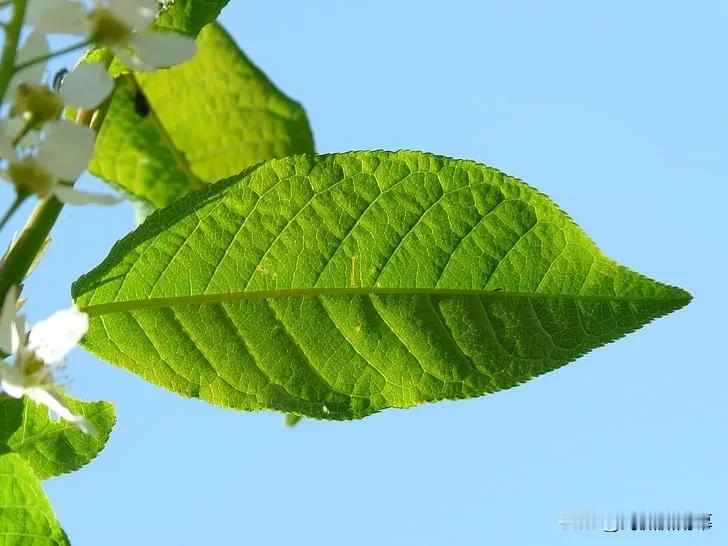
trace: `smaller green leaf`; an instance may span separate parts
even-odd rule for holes
[[[114,408],[110,402],[86,402],[65,398],[72,411],[82,415],[91,421],[97,429],[97,436],[92,436],[84,433],[72,424],[62,420],[52,421],[46,408],[26,399],[15,399],[2,395],[0,399],[0,443],[21,456],[33,469],[40,479],[44,479],[74,471],[87,464],[96,457],[106,444],[116,420]]]
[[[314,151],[313,138],[304,109],[280,91],[243,53],[220,25],[210,24],[202,31],[197,39],[198,53],[192,60],[172,68],[149,73],[127,74],[117,87],[96,144],[95,154],[89,166],[90,172],[110,183],[117,189],[157,208],[164,207],[182,195],[224,178],[235,175],[252,165],[265,160]],[[92,53],[87,60],[95,59]]]
[[[228,2],[228,0],[167,0],[162,2],[162,7],[155,26],[160,29],[183,33],[195,37],[205,25],[214,21]]]
[[[296,425],[301,421],[303,417],[300,415],[288,413],[289,414],[285,414],[285,418],[284,422],[286,427],[292,427]]]
[[[68,546],[69,542],[57,519],[37,477],[30,466],[16,453],[5,453],[0,456],[0,544],[9,546],[14,545],[47,545]]]

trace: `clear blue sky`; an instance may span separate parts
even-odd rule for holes
[[[87,399],[109,399],[117,405],[119,422],[104,453],[83,471],[48,482],[46,488],[75,546],[156,545],[472,545],[727,544],[728,488],[726,313],[726,245],[728,82],[726,69],[728,4],[720,1],[467,1],[378,0],[289,2],[232,2],[221,19],[247,53],[286,92],[306,105],[320,152],[378,148],[425,150],[487,163],[522,178],[552,197],[615,259],[653,277],[689,289],[696,298],[690,306],[572,364],[515,389],[479,399],[385,412],[356,423],[304,422],[292,431],[283,427],[279,415],[235,413],[167,393],[77,350],[68,360],[72,394]],[[125,206],[66,210],[47,258],[27,284],[28,311],[34,321],[69,302],[69,284],[105,256],[112,242],[132,228],[132,210]],[[716,528],[704,534],[644,536],[564,533],[557,527],[560,509],[712,511]],[[88,178],[87,188],[101,187]]]

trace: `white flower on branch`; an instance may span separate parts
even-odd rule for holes
[[[31,0],[27,10],[26,22],[40,32],[50,34],[72,34],[86,37],[89,41],[109,46],[118,57],[128,66],[137,70],[148,70],[180,64],[194,56],[196,49],[195,41],[190,37],[174,33],[154,32],[149,29],[156,17],[158,8],[157,0],[96,0],[89,2],[78,0]]]
[[[31,116],[37,123],[58,119],[65,105],[77,108],[91,109],[95,108],[108,97],[113,89],[114,83],[102,63],[81,63],[64,78],[63,84],[58,92],[50,89],[43,81],[47,66],[47,59],[32,64],[15,74],[11,82],[9,95],[12,101],[11,112],[15,115]],[[33,59],[42,58],[50,52],[46,36],[36,31],[29,35],[18,52],[18,63],[23,63]]]
[[[32,132],[22,139],[16,149],[8,133],[9,127],[18,125],[9,120],[0,120],[0,159],[7,162],[6,170],[0,170],[0,176],[13,183],[19,194],[35,194],[42,198],[54,195],[60,200],[69,204],[115,204],[120,200],[112,195],[98,194],[77,190],[67,183],[75,181],[86,168],[94,152],[95,134],[90,128],[65,120],[52,121],[44,125],[41,132]]]
[[[16,398],[27,397],[37,403],[45,406],[60,417],[76,425],[84,432],[94,434],[93,424],[82,416],[73,413],[63,400],[60,389],[53,379],[55,369],[78,343],[88,330],[88,316],[74,307],[60,311],[37,323],[28,333],[25,329],[25,316],[17,314],[17,289],[13,286],[6,296],[0,317],[0,349],[14,359],[12,363],[4,361],[0,362],[0,386],[7,395]]]
[[[113,204],[119,200],[111,195],[100,195],[76,190],[68,183],[76,180],[86,168],[93,155],[95,144],[95,132],[89,128],[59,118],[65,105],[93,110],[113,91],[113,82],[101,63],[82,64],[66,76],[60,90],[56,92],[43,83],[46,60],[30,65],[16,74],[11,83],[12,105],[9,112],[17,117],[0,121],[0,161],[4,160],[6,166],[0,169],[0,176],[13,183],[19,194],[35,194],[42,198],[52,195],[69,204]],[[32,32],[17,54],[20,63],[47,55],[49,49],[46,37],[42,33]],[[40,125],[39,130],[23,131],[26,122],[31,129]]]

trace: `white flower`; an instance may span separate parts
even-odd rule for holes
[[[82,64],[67,75],[58,93],[48,88],[42,81],[46,66],[46,61],[33,64],[17,73],[11,83],[12,108],[11,113],[42,125],[40,131],[32,131],[20,140],[17,145],[13,144],[25,123],[20,117],[0,121],[0,160],[5,160],[7,166],[0,170],[0,175],[14,184],[19,193],[33,193],[43,198],[53,194],[64,202],[72,204],[84,204],[88,203],[111,204],[118,202],[115,197],[107,195],[97,195],[73,189],[70,185],[62,183],[75,181],[86,168],[93,155],[95,144],[95,132],[89,128],[66,120],[58,120],[65,104],[78,108],[92,109],[99,105],[112,91],[113,83],[102,64],[96,63]],[[18,53],[19,62],[41,57],[49,51],[47,39],[43,34],[34,31],[28,37]]]
[[[95,0],[88,2],[77,0],[31,0],[27,10],[26,23],[43,33],[75,34],[87,37],[90,41],[104,44],[111,47],[115,54],[127,65],[138,70],[147,70],[179,64],[191,58],[196,53],[196,45],[192,38],[174,33],[151,32],[149,29],[157,15],[157,0]],[[133,55],[129,54],[129,49],[133,51]]]
[[[47,59],[26,67],[13,76],[10,86],[8,96],[13,102],[12,110],[18,115],[32,114],[37,121],[41,122],[57,119],[64,105],[86,109],[94,109],[109,96],[115,84],[102,63],[81,63],[63,79],[63,84],[57,93],[48,88],[43,81],[47,66]],[[34,31],[28,37],[18,52],[17,57],[18,64],[46,56],[49,52],[48,40],[44,34]]]
[[[18,127],[18,120],[0,120],[0,159],[7,162],[6,170],[0,170],[0,176],[14,184],[18,193],[33,193],[42,198],[54,195],[60,200],[69,204],[114,204],[120,200],[111,195],[95,194],[78,190],[65,182],[75,181],[85,169],[93,155],[95,143],[95,133],[87,127],[65,120],[52,121],[44,125],[41,132],[33,132],[21,140],[18,147],[21,153],[13,146],[8,132],[10,127]]]
[[[88,316],[74,307],[56,313],[44,320],[37,323],[28,333],[25,329],[25,317],[17,314],[17,289],[13,286],[6,296],[0,317],[0,350],[14,358],[14,363],[0,362],[0,386],[6,394],[14,398],[27,397],[37,403],[45,406],[62,418],[76,425],[84,432],[94,434],[93,424],[82,416],[74,414],[65,403],[52,376],[55,366],[62,361],[84,336],[88,329]]]
[[[114,88],[114,81],[109,75],[105,66],[101,63],[80,63],[70,72],[66,75],[60,88],[59,93],[66,105],[89,110],[94,109],[98,106],[110,95]]]

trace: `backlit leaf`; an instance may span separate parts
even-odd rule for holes
[[[96,402],[90,403],[68,398],[66,400],[71,410],[84,416],[92,422],[98,434],[93,436],[84,433],[75,426],[63,420],[51,420],[48,409],[25,398],[15,399],[0,394],[0,445],[4,445],[20,455],[33,469],[40,479],[44,479],[73,471],[90,462],[105,446],[115,422],[114,406],[108,402]]]
[[[190,191],[201,189],[207,184],[238,173],[249,166],[264,160],[313,151],[313,140],[305,112],[300,105],[283,94],[245,56],[226,32],[216,23],[205,28],[198,38],[198,54],[193,60],[176,67],[151,73],[128,74],[118,87],[97,142],[96,154],[89,168],[91,172],[125,192],[159,208]]]
[[[5,453],[0,455],[0,544],[6,545],[41,546],[67,546],[69,542],[58,522],[37,477],[31,468],[17,453]]]
[[[118,243],[104,262],[73,285],[75,301],[92,317],[85,347],[102,358],[130,370],[167,389],[220,405],[249,410],[270,409],[327,419],[359,418],[389,407],[403,408],[424,402],[472,397],[512,387],[561,366],[690,302],[689,293],[646,278],[605,257],[579,227],[550,200],[521,181],[479,164],[415,152],[357,152],[322,156],[298,156],[267,162],[153,213],[142,226]]]

